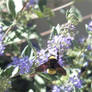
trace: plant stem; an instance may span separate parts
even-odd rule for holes
[[[16,24],[20,17],[18,16],[21,15],[22,15],[22,13],[25,9],[26,6],[29,1],[30,0],[27,0],[23,7],[17,15],[13,22],[7,29],[2,39],[4,40],[7,35]]]

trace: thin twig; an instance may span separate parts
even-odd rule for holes
[[[89,14],[83,17],[82,20],[83,21],[92,17],[92,13],[90,14]]]
[[[59,11],[61,9],[65,8],[74,4],[74,1],[72,1],[68,3],[61,6],[55,8],[50,11],[54,12]],[[40,17],[36,16],[38,15],[32,14],[31,13],[32,19],[38,19]]]
[[[50,34],[51,30],[50,30],[40,33],[41,36],[45,36],[49,34]]]
[[[3,36],[2,39],[4,40],[6,36],[13,27],[15,24],[15,19],[12,24],[13,25],[10,25],[7,29],[7,30]]]
[[[74,4],[74,1],[72,1],[66,4],[53,9],[52,8],[52,12],[55,12],[59,10],[69,6]]]

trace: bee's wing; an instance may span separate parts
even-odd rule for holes
[[[66,75],[66,70],[57,63],[56,66],[57,66],[56,70],[57,72],[63,74],[61,75]]]
[[[34,70],[37,72],[45,72],[43,71],[47,70],[48,66],[50,63],[49,61],[39,66]]]
[[[30,77],[33,78],[34,78],[34,77],[37,73],[38,72],[45,72],[43,71],[47,70],[49,63],[50,62],[47,62],[35,68],[35,73],[31,74]]]

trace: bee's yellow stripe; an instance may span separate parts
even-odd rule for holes
[[[56,74],[56,70],[54,69],[47,69],[47,73],[52,75],[55,74]]]
[[[56,59],[55,56],[50,56],[49,59]]]

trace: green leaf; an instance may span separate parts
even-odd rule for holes
[[[33,89],[29,89],[29,91],[27,92],[34,92]]]
[[[0,67],[0,75],[1,75],[3,71]]]
[[[57,76],[55,74],[55,76],[43,73],[39,73],[40,76],[44,78],[43,79],[50,82],[51,81],[57,80]]]
[[[34,52],[33,48],[28,45],[26,45],[22,52],[21,56],[29,56],[31,60],[32,56],[33,58]]]
[[[14,18],[16,16],[15,5],[13,0],[7,0],[7,7],[9,12],[13,17]]]
[[[14,69],[10,77],[12,78],[12,77],[16,76],[17,73],[18,75],[19,70],[19,66],[18,66],[15,68]]]
[[[40,85],[41,85],[45,84],[44,80],[39,76],[37,75],[36,74],[35,79]]]
[[[18,12],[21,11],[21,10],[23,6],[22,0],[7,0],[7,6],[8,10],[13,17],[14,18],[15,18]]]
[[[58,29],[57,31],[58,27],[53,27],[51,31],[50,38],[51,40],[52,38],[52,37],[58,34],[59,30]],[[57,26],[58,26],[58,25],[57,24]]]
[[[34,54],[34,50],[32,48],[31,51],[29,59],[33,59]]]
[[[35,81],[34,84],[36,92],[46,92],[46,87],[44,79],[40,76],[38,75],[37,74],[34,78]]]
[[[34,13],[40,18],[43,18],[44,16],[44,15],[41,11],[35,10],[34,9]]]
[[[13,66],[10,66],[6,68],[1,74],[1,76],[6,76],[10,77],[14,68]]]
[[[26,45],[24,49],[22,51],[21,56],[24,56],[26,51],[28,47],[28,45]]]

